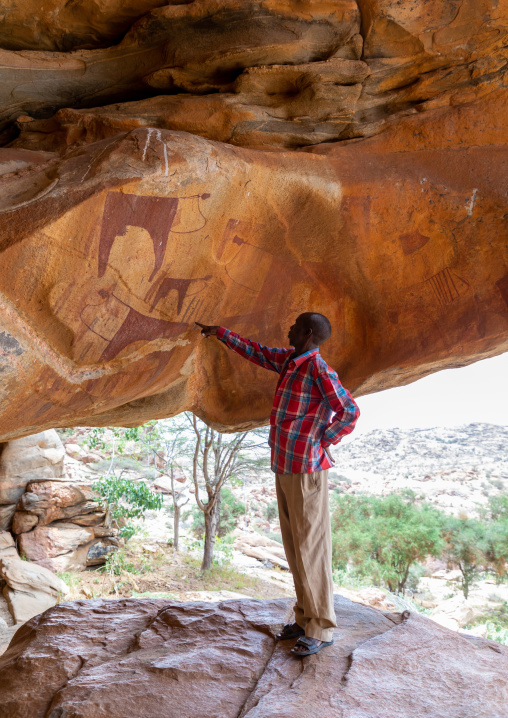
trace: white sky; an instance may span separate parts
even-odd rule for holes
[[[444,370],[431,375],[409,385],[361,397],[357,401],[362,415],[351,437],[377,429],[386,429],[397,427],[404,429],[440,426],[458,426],[475,422],[508,425],[508,352],[499,356],[483,360],[462,368]]]

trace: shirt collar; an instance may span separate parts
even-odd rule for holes
[[[317,355],[319,353],[319,349],[317,347],[316,349],[310,350],[302,354],[295,358],[294,359],[290,358],[290,361],[293,361],[296,366],[297,367],[298,367],[303,363],[313,356]]]

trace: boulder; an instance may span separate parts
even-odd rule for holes
[[[7,610],[9,617],[10,621],[8,622],[4,619],[0,609],[0,655],[4,653],[8,646],[12,638],[18,627],[13,624],[12,618]],[[6,600],[0,597],[0,608],[2,601]]]
[[[19,549],[29,560],[54,572],[78,571],[83,570],[86,566],[104,562],[107,551],[93,548],[98,541],[103,547],[108,546],[110,551],[118,546],[118,541],[115,537],[118,533],[117,529],[98,526],[80,526],[76,524],[62,521],[47,525],[37,525],[33,530],[19,535],[18,540]]]
[[[27,485],[25,492],[20,499],[13,523],[13,532],[17,534],[24,533],[19,527],[19,523],[27,520],[27,516],[35,516],[37,525],[46,525],[56,521],[65,521],[70,520],[74,523],[88,526],[103,523],[105,518],[106,512],[100,497],[93,489],[91,483],[73,482],[38,481]]]
[[[0,531],[0,559],[5,557],[10,558],[19,558],[12,535],[7,531]]]
[[[4,445],[0,455],[0,531],[10,528],[13,516],[18,502],[25,490],[27,483],[32,480],[53,477],[60,477],[64,475],[64,467],[63,463],[65,451],[58,435],[53,428],[33,435],[11,441]]]
[[[303,716],[401,718],[419,714],[431,718],[488,718],[505,715],[508,695],[505,677],[508,667],[508,648],[490,641],[456,634],[419,615],[387,613],[335,596],[337,626],[334,645],[302,661],[291,654],[292,641],[276,642],[273,635],[291,616],[291,600],[233,600],[213,603],[139,599],[78,601],[59,605],[36,617],[18,631],[1,660],[0,702],[9,716],[24,718],[71,715],[75,718],[94,718],[99,715],[122,718],[128,715],[159,716],[163,718],[299,718]]]
[[[0,576],[6,584],[3,590],[4,597],[7,601],[9,609],[15,624],[24,623],[34,616],[55,605],[59,600],[68,594],[68,589],[65,583],[55,575],[51,571],[27,561],[23,561],[18,558],[0,558]]]
[[[10,634],[3,631],[3,623],[7,628],[15,624],[11,614],[7,600],[3,594],[3,589],[5,589],[6,585],[0,574],[0,654],[2,651],[2,642],[5,642]],[[12,535],[6,531],[0,531],[0,560],[3,558],[10,558],[19,559],[20,558],[16,549]]]
[[[156,478],[153,483],[153,489],[161,493],[166,494],[172,494],[171,477],[163,475]]]
[[[91,483],[52,479],[27,483],[26,491],[20,499],[12,524],[12,532],[17,534],[20,551],[30,560],[53,571],[81,570],[90,565],[97,565],[104,562],[108,553],[118,547],[117,529],[111,526],[111,520],[104,507],[102,499],[93,489]]]
[[[485,614],[486,608],[484,601],[473,601],[465,599],[463,595],[456,595],[440,602],[432,611],[431,617],[434,621],[452,630],[457,630],[464,627],[472,622],[478,616]]]
[[[6,587],[6,585],[2,578],[1,584],[3,584],[3,587],[0,585],[2,592],[0,596],[0,626],[4,624],[8,627],[14,626],[14,620],[12,615],[9,609],[9,604],[7,600],[3,594],[3,591]]]
[[[82,447],[77,444],[73,443],[65,443],[65,449],[66,453],[71,457],[79,460],[87,454]]]

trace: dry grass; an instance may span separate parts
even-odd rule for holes
[[[244,574],[230,564],[214,565],[209,572],[200,572],[200,559],[193,555],[183,552],[175,552],[172,547],[159,544],[154,552],[145,552],[139,544],[129,543],[127,547],[115,553],[105,567],[79,572],[70,572],[59,575],[69,587],[70,595],[64,600],[81,600],[85,598],[111,598],[149,596],[157,595],[177,600],[185,600],[185,593],[200,591],[231,591],[258,598],[275,598],[287,595],[283,590],[266,581]]]

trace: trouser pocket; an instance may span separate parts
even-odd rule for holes
[[[309,473],[301,474],[301,478],[302,496],[309,496],[316,493],[320,490],[321,486],[321,472],[311,472]]]

